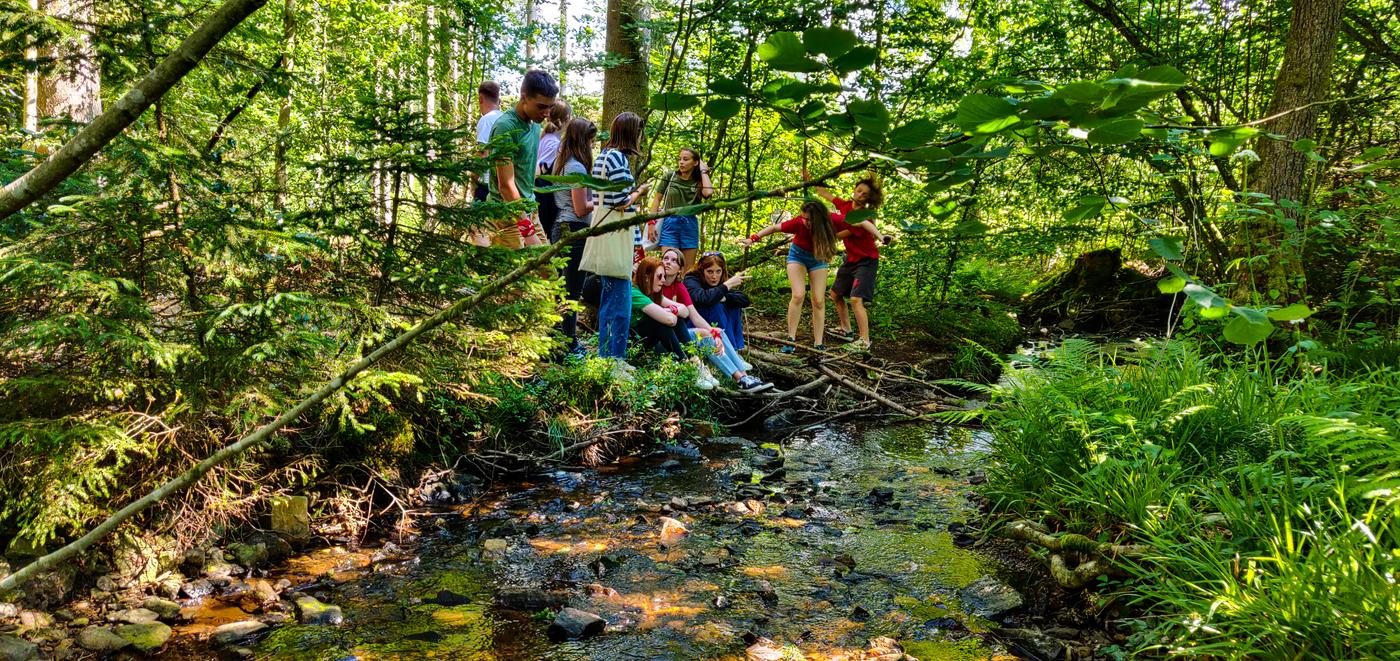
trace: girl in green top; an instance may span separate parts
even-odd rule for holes
[[[653,214],[662,209],[677,209],[697,204],[712,196],[714,191],[709,175],[710,170],[695,149],[687,147],[680,150],[676,169],[664,177],[654,196],[651,210]],[[659,231],[654,224],[647,227],[648,238],[659,243],[663,252],[669,248],[680,249],[687,264],[694,264],[699,246],[699,225],[697,215],[671,215],[662,220]]]

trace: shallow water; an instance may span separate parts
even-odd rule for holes
[[[980,577],[1002,572],[996,561],[955,545],[947,527],[975,520],[966,477],[986,441],[977,432],[933,426],[898,426],[865,430],[847,425],[820,428],[792,438],[781,448],[714,439],[698,457],[663,455],[629,460],[598,470],[559,471],[497,488],[470,507],[422,519],[420,543],[402,554],[324,550],[292,561],[272,578],[287,577],[308,593],[345,609],[345,624],[339,627],[282,625],[252,648],[258,659],[743,659],[746,633],[767,637],[779,648],[817,660],[857,655],[873,636],[898,638],[909,654],[925,659],[978,659],[1002,652],[981,642],[988,623],[962,612],[957,591]],[[546,633],[552,614],[512,611],[493,604],[507,585],[566,592],[570,605],[602,616],[608,623],[605,633],[579,641],[552,643]],[[212,602],[196,612],[178,657],[207,658],[212,650],[196,636],[231,616]],[[759,484],[767,458],[775,449],[783,455],[786,478]],[[680,540],[662,540],[660,518],[670,515],[690,529]],[[668,514],[657,510],[674,497],[715,501]],[[471,601],[454,607],[423,602],[445,589]],[[765,506],[761,514],[732,512],[733,501],[757,497]],[[888,502],[871,494],[877,487],[893,490]],[[590,583],[617,591],[588,590]]]

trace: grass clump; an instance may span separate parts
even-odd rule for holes
[[[1144,544],[1152,550],[1146,556],[1118,562],[1124,580],[1101,579],[1100,587],[1135,607],[1137,632],[1130,642],[1140,651],[1217,658],[1393,658],[1400,633],[1400,594],[1394,582],[1400,570],[1400,452],[1394,408],[1400,392],[1400,369],[1377,365],[1350,371],[1282,364],[1263,357],[1208,355],[1189,343],[1163,342],[1107,353],[1086,342],[1070,340],[1003,389],[987,419],[995,436],[988,489],[999,511],[1106,542]]]

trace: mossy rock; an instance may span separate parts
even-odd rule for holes
[[[113,630],[118,636],[127,641],[135,648],[144,652],[148,652],[160,648],[168,641],[172,634],[172,630],[168,625],[158,622],[149,622],[151,623],[120,625]]]

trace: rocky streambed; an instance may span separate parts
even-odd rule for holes
[[[460,508],[439,510],[418,519],[420,538],[412,545],[361,550],[325,549],[284,560],[263,576],[218,575],[218,558],[207,559],[215,576],[181,586],[182,610],[171,614],[168,601],[80,629],[87,638],[59,648],[96,651],[102,641],[125,654],[148,648],[163,658],[356,659],[903,659],[982,659],[1005,655],[1032,658],[1088,657],[1109,640],[1078,629],[1075,614],[1053,612],[1033,581],[1040,571],[981,534],[974,485],[981,480],[979,432],[929,425],[870,428],[849,424],[813,428],[779,445],[735,437],[717,438],[596,469],[561,470],[494,487]],[[169,636],[159,644],[131,642],[134,625]]]

